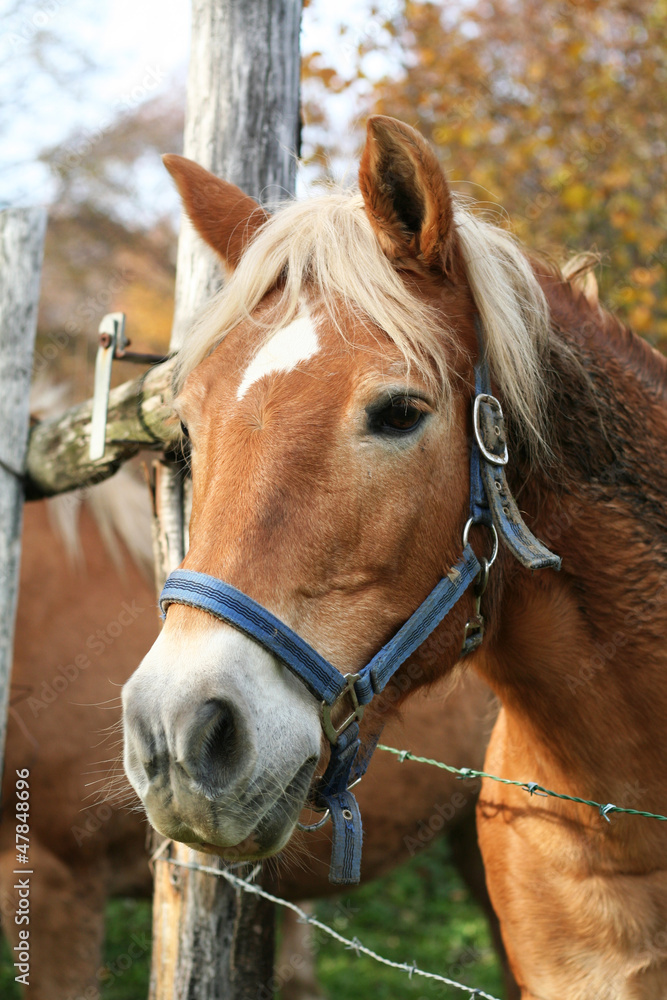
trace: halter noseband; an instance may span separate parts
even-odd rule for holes
[[[466,626],[461,655],[466,655],[482,644],[485,624],[478,607],[500,535],[517,559],[529,569],[560,568],[561,560],[537,539],[524,524],[503,472],[508,455],[501,403],[492,395],[487,361],[483,358],[475,364],[475,390],[470,471],[470,515],[464,531],[462,556],[388,643],[359,672],[344,675],[295,632],[250,597],[215,577],[189,570],[177,570],[168,577],[159,600],[163,618],[170,604],[181,604],[200,609],[242,631],[284,663],[321,703],[322,727],[332,747],[327,769],[311,791],[312,806],[330,812],[333,830],[330,881],[336,884],[354,884],[359,881],[362,841],[362,822],[358,805],[350,789],[365,773],[377,740],[362,751],[359,736],[359,723],[366,705],[381,692],[407,658],[426,640],[475,580],[476,611]],[[494,552],[490,561],[478,559],[468,542],[469,528],[475,524],[484,524],[494,532]],[[345,718],[336,726],[335,711],[348,698],[350,706]],[[307,829],[322,826],[322,820]]]

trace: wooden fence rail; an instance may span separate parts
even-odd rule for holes
[[[89,455],[92,409],[92,400],[88,400],[68,410],[61,415],[34,425],[30,433],[26,465],[28,499],[58,494],[104,480],[113,474],[122,463],[144,449],[165,450],[179,438],[179,425],[171,408],[171,377],[173,362],[169,361],[151,369],[143,376],[115,388],[110,392],[107,421],[106,448],[103,459],[91,462]]]

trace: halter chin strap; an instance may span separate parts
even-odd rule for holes
[[[375,743],[364,751],[360,748],[359,725],[365,706],[384,689],[399,668],[437,627],[475,580],[476,613],[466,627],[462,656],[474,651],[483,641],[484,621],[478,610],[490,563],[478,560],[466,538],[471,524],[485,524],[500,536],[523,565],[531,569],[549,567],[560,569],[560,559],[539,542],[524,524],[506,481],[504,469],[508,456],[501,404],[491,393],[488,364],[484,358],[475,365],[474,436],[471,451],[470,517],[464,533],[464,550],[458,561],[386,645],[357,673],[343,674],[268,610],[232,586],[212,576],[189,570],[177,570],[168,577],[159,602],[164,617],[170,604],[181,604],[200,609],[244,632],[287,666],[321,703],[322,726],[332,748],[328,766],[310,794],[313,807],[330,811],[333,832],[330,882],[337,884],[354,884],[359,881],[363,829],[358,805],[349,787],[365,774]]]

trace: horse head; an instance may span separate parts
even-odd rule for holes
[[[479,346],[474,321],[481,315],[493,375],[529,436],[539,439],[538,353],[547,322],[543,295],[526,260],[507,234],[486,225],[456,203],[432,149],[413,129],[389,118],[371,118],[359,176],[360,193],[341,192],[282,207],[271,217],[238,189],[179,157],[166,158],[192,223],[228,269],[230,279],[196,323],[178,359],[174,403],[190,447],[193,488],[190,548],[181,568],[225,582],[273,614],[343,674],[356,674],[400,628],[458,560],[469,513],[471,406]],[[125,768],[154,826],[167,836],[228,857],[259,858],[281,850],[293,832],[316,771],[327,760],[320,701],[277,655],[242,631],[184,600],[169,605],[162,633],[124,689]],[[365,716],[361,738],[379,730],[382,712],[458,663],[466,623],[474,611],[475,595],[469,590],[402,666]],[[485,528],[474,528],[476,551],[491,551]]]

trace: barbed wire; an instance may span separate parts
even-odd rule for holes
[[[345,937],[323,922],[309,914],[296,904],[268,892],[257,885],[225,870],[156,855],[155,860],[190,870],[203,872],[224,879],[239,890],[257,895],[277,905],[291,910],[298,916],[299,920],[316,928],[358,955],[362,954],[383,965],[407,973],[410,979],[415,975],[441,983],[467,993],[471,1000],[499,1000],[490,994],[439,974],[419,969],[416,963],[396,962],[381,955],[364,945],[356,936],[352,939]],[[407,750],[402,750],[379,743],[377,749],[393,754],[402,762],[409,760],[442,769],[462,779],[483,778],[520,788],[529,794],[565,800],[597,809],[601,817],[610,823],[609,814],[616,813],[637,816],[667,822],[667,816],[608,803],[602,803],[555,791],[532,781],[520,781],[469,768],[458,768],[437,760],[416,755]],[[254,879],[257,868],[249,876]]]
[[[347,950],[354,951],[358,956],[362,954],[385,966],[407,973],[410,978],[417,976],[432,980],[466,992],[471,1000],[498,1000],[498,998],[477,988],[471,987],[441,975],[420,969],[415,962],[411,964],[396,962],[381,955],[366,946],[356,937],[351,939],[342,935],[326,924],[309,914],[296,904],[269,893],[257,885],[233,874],[229,871],[164,857],[156,857],[157,861],[223,878],[239,890],[259,896],[280,906],[291,910],[298,915],[300,921],[315,927],[345,946]]]
[[[521,781],[504,778],[489,773],[468,768],[458,768],[433,759],[417,756],[406,750],[401,750],[378,743],[377,749],[385,751],[397,756],[400,763],[408,760],[433,766],[447,771],[456,775],[462,779],[479,778],[486,778],[506,785],[510,785],[520,788],[529,794],[560,799],[569,801],[595,808],[599,811],[601,817],[610,823],[609,814],[618,813],[654,819],[667,822],[667,816],[626,807],[621,807],[611,803],[601,803],[579,797],[557,792],[531,781]]]

